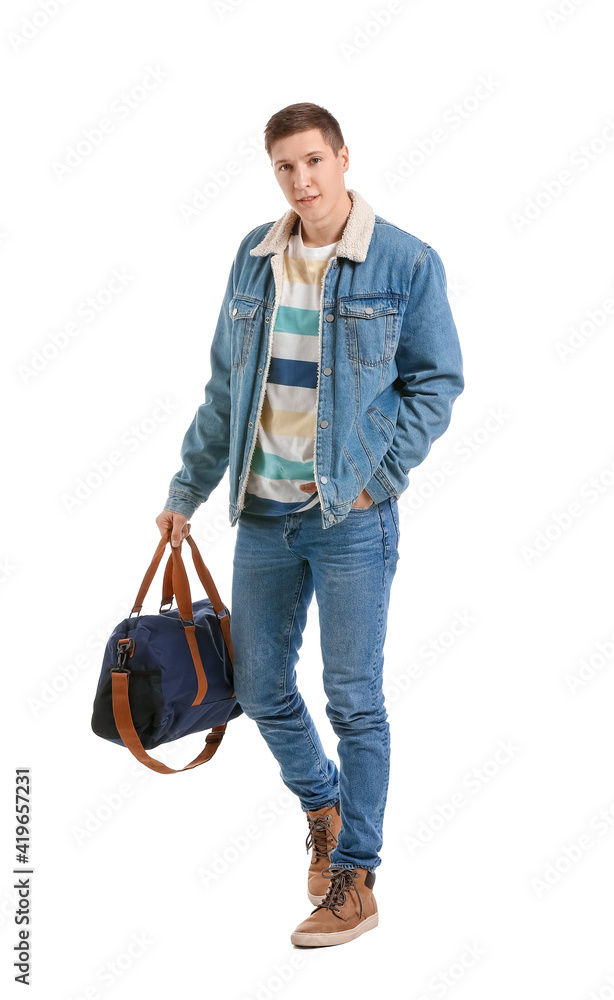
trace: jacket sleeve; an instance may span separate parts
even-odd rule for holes
[[[232,265],[210,350],[211,375],[205,387],[205,400],[198,408],[192,421],[185,434],[181,448],[182,468],[171,478],[168,497],[163,508],[184,514],[190,519],[201,503],[205,502],[223,477],[229,462],[230,406],[230,369],[231,322],[229,307],[234,291],[234,275],[235,259]]]
[[[410,284],[409,298],[403,319],[395,359],[398,369],[398,383],[401,395],[398,417],[392,443],[365,488],[376,503],[392,495],[399,496],[409,485],[408,471],[424,461],[434,441],[442,435],[449,425],[454,400],[464,389],[463,364],[458,336],[447,296],[447,283],[443,263],[434,249],[427,245],[415,269]]]

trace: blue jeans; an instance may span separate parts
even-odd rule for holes
[[[330,857],[331,864],[345,868],[362,867],[372,871],[381,863],[382,827],[389,780],[390,736],[382,686],[383,655],[390,590],[398,559],[399,523],[397,499],[389,498],[366,508],[352,508],[346,518],[325,532],[322,527],[320,507],[275,517],[242,513],[238,521],[233,564],[231,631],[234,653],[234,681],[236,696],[246,715],[254,720],[280,766],[280,776],[287,787],[298,796],[303,812],[340,802],[341,832]],[[318,604],[326,713],[338,738],[339,767],[327,757],[313,721],[297,687],[295,667],[313,591]]]

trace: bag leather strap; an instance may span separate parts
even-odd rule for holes
[[[140,762],[158,773],[176,773],[193,768],[211,759],[217,750],[226,730],[226,724],[214,727],[206,736],[206,745],[198,756],[182,768],[174,769],[150,756],[142,745],[133,723],[128,694],[129,674],[126,670],[112,670],[112,703],[114,717],[118,732],[124,744]],[[198,682],[198,689],[192,705],[197,705],[202,702],[208,686],[196,640],[191,597],[189,582],[180,551],[181,545],[173,547],[165,570],[163,589],[163,603],[171,603],[174,590],[182,624],[192,657]],[[224,639],[232,662],[234,662],[228,609],[224,606],[210,574],[193,539],[188,535],[188,540],[197,572],[220,623]],[[140,614],[145,598],[171,536],[169,528],[162,536],[142,582],[131,612]],[[170,600],[164,599],[170,592]]]
[[[150,756],[143,746],[134,727],[128,697],[128,685],[129,675],[125,672],[114,670],[112,674],[112,688],[113,712],[118,732],[125,745],[138,760],[151,769],[159,773],[179,773],[197,766],[210,760],[217,750],[226,730],[226,725],[213,727],[206,737],[206,745],[199,755],[193,760],[182,768],[174,769]]]
[[[192,537],[188,534],[185,539],[190,546],[194,563],[197,573],[220,623],[231,661],[234,664],[234,659],[228,610],[223,603],[211,576]],[[160,609],[164,606],[172,604],[174,593],[173,568],[173,552],[171,551],[164,573],[162,599]]]

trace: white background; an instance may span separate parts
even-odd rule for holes
[[[611,63],[612,11],[608,0],[552,3],[436,0],[399,3],[382,28],[382,4],[242,0],[219,11],[214,3],[77,0],[60,5],[8,0],[2,5],[2,188],[0,277],[3,293],[3,510],[1,603],[4,619],[0,973],[11,997],[24,995],[14,976],[14,768],[32,768],[32,970],[29,996],[49,998],[217,995],[229,999],[330,996],[582,999],[614,997],[612,894],[614,868],[612,533],[614,458],[612,435],[612,179],[614,124]],[[351,156],[346,180],[385,218],[431,244],[442,257],[464,357],[466,385],[446,434],[435,443],[401,499],[401,553],[389,617],[385,678],[392,742],[391,776],[376,894],[381,919],[377,929],[339,948],[296,949],[288,936],[312,910],[306,895],[306,819],[281,780],[277,763],[250,719],[234,720],[214,761],[184,775],[157,775],[90,731],[91,708],[106,636],[131,606],[160,536],[155,521],[180,462],[179,447],[209,378],[209,347],[230,265],[244,233],[287,210],[261,143],[265,123],[279,108],[304,100],[322,104],[339,119]],[[234,531],[229,527],[227,475],[192,521],[192,531],[224,599],[229,602]],[[337,741],[325,715],[316,604],[313,600],[299,666],[299,685],[331,757]],[[188,224],[180,209],[232,159],[239,168]],[[114,269],[131,277],[89,323],[78,309],[108,286]],[[71,170],[62,170],[69,152],[106,117],[114,126]],[[121,463],[71,507],[78,484],[119,449]],[[156,754],[178,768],[202,748],[200,734]],[[161,79],[143,98],[139,86],[152,66]],[[123,117],[116,102],[132,91],[136,107]],[[157,611],[161,572],[148,595],[149,610]],[[417,163],[437,127],[446,137]],[[52,350],[71,320],[81,331]],[[418,165],[402,180],[397,173],[403,156]],[[457,103],[465,116],[458,128],[449,112]],[[160,398],[170,412],[151,424]]]

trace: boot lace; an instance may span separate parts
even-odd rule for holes
[[[335,869],[330,867],[323,870],[321,874],[325,876],[330,872],[330,882],[328,890],[322,902],[316,906],[316,909],[323,907],[330,909],[335,915],[339,916],[340,908],[344,905],[347,895],[353,888],[356,892],[360,906],[359,920],[362,916],[362,901],[356,885],[356,869]]]
[[[331,828],[330,817],[319,815],[314,817],[307,816],[309,827],[309,831],[306,841],[306,851],[309,852],[310,848],[314,849],[314,862],[320,857],[325,858],[329,856],[329,844],[336,845],[337,842]]]

